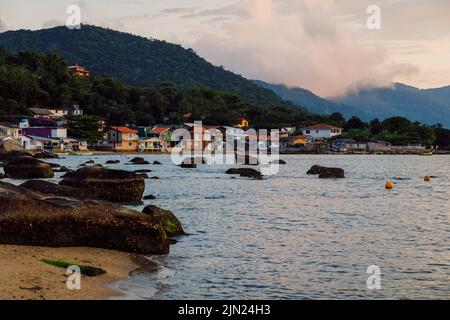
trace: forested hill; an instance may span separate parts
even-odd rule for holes
[[[71,30],[65,27],[59,27],[34,31],[19,30],[0,33],[0,48],[10,53],[16,53],[20,51],[49,51],[55,48],[61,53],[67,64],[80,64],[85,66],[97,75],[106,75],[116,77],[133,86],[145,86],[156,85],[166,82],[173,84],[178,88],[182,89],[206,86],[215,89],[235,92],[245,100],[258,102],[269,106],[290,105],[270,90],[261,87],[243,77],[213,65],[198,55],[191,49],[186,49],[178,45],[103,28],[88,25],[84,25],[78,30]]]

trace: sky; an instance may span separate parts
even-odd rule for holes
[[[192,48],[200,55],[211,62],[248,78],[306,88],[324,97],[336,97],[361,88],[390,86],[394,82],[401,82],[421,88],[430,88],[450,85],[450,0],[218,0],[39,0],[0,0],[0,31],[23,29],[43,29],[65,24],[68,17],[67,7],[73,3],[81,8],[82,23],[98,25],[147,37],[178,43],[187,48]],[[380,9],[380,29],[367,28],[367,20],[372,18],[373,11],[367,12],[368,7],[375,5]]]

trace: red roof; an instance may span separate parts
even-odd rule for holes
[[[111,127],[112,129],[122,133],[126,133],[137,134],[137,131],[124,126],[121,126],[117,127]]]
[[[160,127],[162,128],[155,128],[151,130],[151,133],[158,134],[160,134],[170,129],[168,128]]]

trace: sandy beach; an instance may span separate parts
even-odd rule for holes
[[[0,300],[11,299],[26,300],[31,299],[36,300],[92,300],[107,299],[121,294],[113,289],[113,282],[128,278],[130,272],[134,270],[139,266],[134,255],[122,252],[93,248],[51,248],[24,246],[0,245],[0,288]],[[59,259],[83,265],[99,267],[108,272],[104,275],[93,277],[81,276],[81,290],[69,290],[66,285],[67,276],[65,269],[43,263],[41,259]]]

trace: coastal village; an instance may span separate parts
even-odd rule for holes
[[[199,139],[193,135],[195,124],[187,122],[180,124],[156,124],[149,126],[109,126],[105,120],[99,119],[99,130],[103,138],[94,144],[70,136],[66,125],[68,117],[76,117],[84,115],[82,106],[75,104],[46,108],[35,106],[29,108],[30,116],[24,117],[18,122],[0,122],[0,143],[8,142],[18,148],[34,152],[45,151],[62,154],[96,152],[149,153],[169,153],[180,143],[180,139],[173,134],[175,130],[183,128],[192,132],[192,139]],[[357,141],[353,139],[340,138],[345,129],[330,124],[320,123],[301,127],[291,127],[279,128],[279,153],[288,153],[323,154],[332,153],[365,154],[418,154],[426,152],[426,146],[419,144],[400,146],[395,146],[388,142],[382,141]],[[208,130],[219,130],[223,137],[233,137],[235,141],[248,141],[253,138],[246,130],[252,128],[251,119],[241,118],[232,126],[202,126],[201,132]],[[90,70],[78,65],[67,67],[73,75],[79,77],[90,77]],[[259,136],[259,147],[271,149],[272,145],[270,136],[266,137]],[[214,142],[204,134],[202,149]],[[184,114],[184,119],[189,120],[190,114]]]

